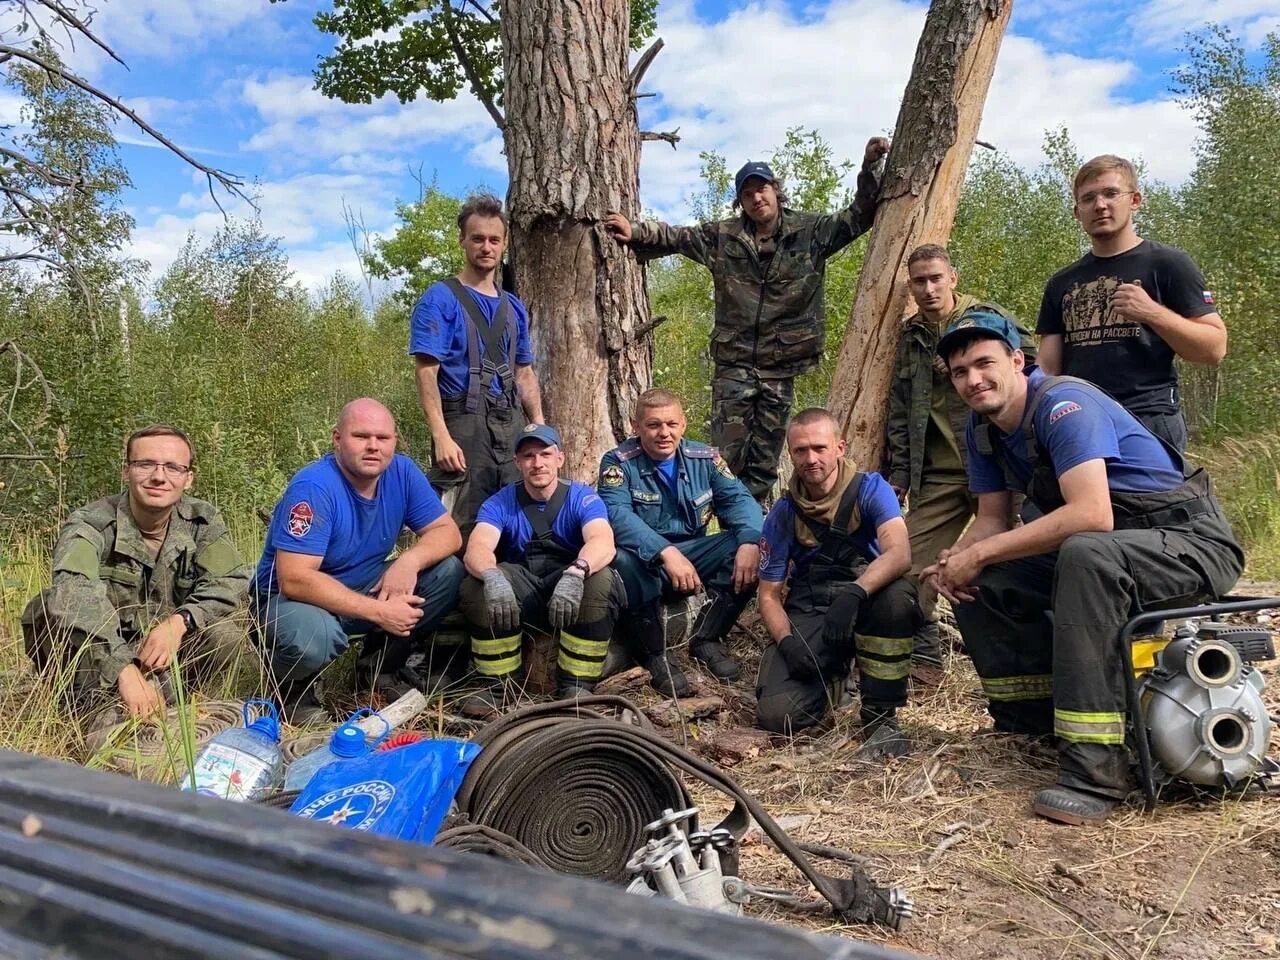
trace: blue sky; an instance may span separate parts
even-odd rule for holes
[[[256,182],[265,229],[281,237],[299,280],[316,289],[336,270],[355,271],[341,208],[347,203],[374,232],[393,229],[395,199],[416,197],[413,169],[457,192],[479,185],[505,188],[505,165],[498,136],[483,109],[467,94],[456,102],[350,106],[327,100],[311,89],[311,69],[332,44],[311,22],[328,0],[102,0],[96,26],[129,64],[127,72],[81,45],[67,57],[95,81],[123,97],[200,158]],[[642,122],[655,130],[679,126],[683,141],[675,152],[663,143],[646,144],[641,176],[645,206],[669,218],[685,217],[702,150],[718,150],[733,163],[767,154],[796,124],[819,129],[843,156],[855,156],[867,137],[891,129],[927,4],[910,0],[770,0],[743,4],[725,0],[661,0],[658,32],[667,42],[644,84],[658,96],[642,101]],[[1169,71],[1180,62],[1184,32],[1210,21],[1226,23],[1256,48],[1268,30],[1280,29],[1280,0],[1017,0],[979,135],[1025,164],[1035,164],[1044,129],[1066,123],[1082,151],[1142,155],[1153,174],[1176,183],[1191,169],[1195,127],[1169,93]],[[131,125],[119,126],[122,154],[136,184],[125,200],[137,221],[134,252],[161,271],[190,232],[207,237],[222,223],[199,178],[169,153],[147,145]],[[0,96],[0,119],[13,114],[12,98]]]

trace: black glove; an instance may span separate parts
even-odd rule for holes
[[[869,596],[865,589],[855,583],[842,590],[829,608],[825,618],[823,638],[830,649],[838,651],[847,656],[852,650],[855,632],[855,627],[861,605]]]
[[[812,649],[809,643],[793,634],[789,634],[778,642],[778,653],[787,665],[791,678],[802,681],[814,679],[820,676],[822,666],[818,656],[818,652]]]

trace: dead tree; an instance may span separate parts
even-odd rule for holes
[[[949,235],[998,52],[1014,0],[932,0],[903,98],[881,191],[881,199],[827,402],[842,428],[856,462],[873,467],[881,462],[887,406],[903,318],[909,312],[905,262],[912,249],[923,243],[944,243]]]
[[[548,420],[561,430],[569,457],[565,472],[576,479],[593,481],[600,456],[625,436],[634,400],[650,381],[652,355],[648,306],[642,267],[605,233],[601,222],[607,211],[638,215],[640,141],[632,79],[627,66],[628,0],[603,0],[587,5],[558,0],[523,0],[503,7],[501,21],[505,95],[504,135],[510,176],[508,197],[516,287],[530,309]]]

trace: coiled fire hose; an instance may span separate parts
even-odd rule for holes
[[[623,881],[627,859],[646,840],[644,826],[668,809],[684,809],[692,804],[677,771],[695,777],[733,800],[735,806],[719,825],[740,839],[753,819],[777,848],[787,856],[842,920],[899,926],[896,888],[875,886],[859,864],[849,863],[851,876],[840,878],[821,873],[761,805],[719,768],[654,734],[642,713],[629,701],[619,696],[592,696],[532,706],[515,711],[482,728],[473,739],[484,748],[469,769],[456,801],[471,822],[496,829],[525,846],[554,870],[614,882]]]
[[[476,853],[547,869],[546,865],[538,855],[513,838],[490,827],[478,824],[464,824],[443,829],[435,838],[435,845],[462,851]]]

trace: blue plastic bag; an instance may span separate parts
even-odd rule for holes
[[[430,844],[443,821],[472,761],[481,749],[473,743],[451,739],[432,739],[327,765],[318,769],[289,810],[301,817],[346,828]]]

